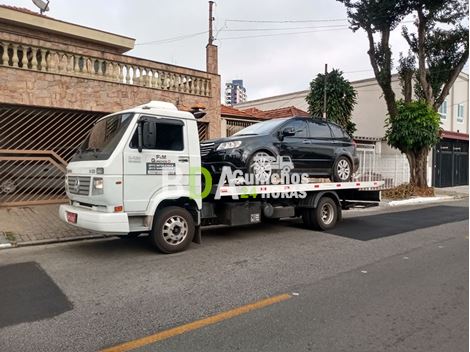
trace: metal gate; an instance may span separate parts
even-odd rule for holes
[[[198,121],[197,123],[199,138],[200,141],[205,140],[208,138],[208,125],[210,125],[206,122],[200,122]]]
[[[433,182],[435,187],[450,187],[462,185],[468,185],[468,160],[469,156],[468,151],[469,144],[468,141],[444,139],[434,148],[433,159],[434,168],[433,177]]]
[[[357,153],[359,157],[359,168],[354,176],[354,179],[360,181],[384,181],[384,185],[380,188],[385,189],[389,189],[409,182],[410,173],[408,161],[405,155],[400,153],[386,154],[377,153],[374,144],[365,144],[359,143],[357,146]]]
[[[93,112],[0,104],[0,206],[11,206],[56,203],[65,201],[64,178],[65,168],[77,148],[84,139],[95,121],[106,114],[102,112]]]
[[[226,136],[228,137],[253,124],[257,123],[259,121],[250,121],[235,119],[228,119],[227,117],[226,122]]]

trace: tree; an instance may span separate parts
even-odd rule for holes
[[[423,99],[436,110],[441,106],[458,76],[468,59],[469,55],[469,29],[461,24],[468,16],[468,2],[460,0],[415,0],[410,2],[410,7],[416,15],[415,21],[416,33],[411,33],[407,27],[403,27],[403,36],[408,43],[413,54],[417,57],[418,65],[416,75],[416,89],[417,97]]]
[[[389,144],[406,154],[410,167],[410,179],[413,180],[415,185],[423,184],[426,185],[426,172],[422,172],[426,169],[426,162],[429,151],[439,140],[440,116],[433,107],[428,104],[424,100],[407,102],[403,100],[397,101],[397,117],[386,119],[386,138]]]
[[[461,24],[468,12],[468,5],[462,0],[337,0],[346,6],[352,30],[356,31],[361,28],[366,31],[369,42],[368,55],[376,78],[383,92],[389,116],[389,125],[393,126],[395,118],[399,118],[399,113],[405,113],[409,116],[418,116],[407,112],[412,99],[412,78],[416,81],[414,92],[418,98],[423,100],[436,112],[448,94],[452,86],[468,59],[468,29]],[[393,67],[392,54],[389,42],[390,34],[406,16],[411,14],[415,16],[416,33],[411,33],[407,28],[403,28],[403,35],[410,47],[411,53],[406,57],[401,56],[399,72],[406,104],[397,103],[391,84],[391,72]],[[406,154],[410,164],[410,183],[419,187],[426,187],[427,154],[430,147],[425,142],[420,150],[411,151],[402,147],[407,144],[405,140],[399,143],[387,141]],[[432,124],[416,124],[415,128],[431,128]],[[431,131],[412,131],[418,134],[426,134]],[[399,133],[400,138],[407,138],[409,134]],[[419,63],[417,69],[414,68],[415,62]]]
[[[340,125],[352,136],[356,130],[355,124],[351,119],[353,110],[357,100],[357,93],[349,81],[344,78],[342,72],[335,68],[326,75],[326,93],[327,119]],[[311,81],[310,86],[310,91],[306,98],[309,108],[309,113],[313,116],[321,116],[323,112],[324,100],[325,74],[318,74],[316,78]]]

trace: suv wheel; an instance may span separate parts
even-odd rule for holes
[[[3,181],[0,185],[0,194],[11,194],[15,192],[17,188],[17,184],[16,183],[13,179]]]
[[[251,157],[249,165],[249,171],[254,175],[255,183],[260,184],[266,184],[270,182],[272,171],[272,164],[271,162],[273,158],[272,156],[265,152],[257,152]]]
[[[341,156],[336,160],[333,171],[333,181],[338,182],[347,182],[351,180],[352,178],[352,164],[350,160],[346,157],[345,156]]]

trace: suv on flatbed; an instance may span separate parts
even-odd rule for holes
[[[357,171],[359,164],[359,159],[356,154],[356,145],[352,138],[338,125],[321,119],[300,117],[291,117],[271,120],[257,123],[246,128],[229,137],[202,142],[200,146],[202,163],[216,178],[220,175],[223,166],[227,166],[254,174],[257,180],[268,180],[273,169],[268,164],[270,159],[280,156],[291,158],[293,165],[293,172],[306,173],[313,177],[328,177],[334,181],[343,182],[351,180],[353,173]]]

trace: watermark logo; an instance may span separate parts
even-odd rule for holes
[[[187,175],[169,174],[162,172],[162,176],[168,178],[162,183],[176,187],[189,188],[189,194],[192,199],[199,200],[212,196],[216,199],[220,199],[224,194],[228,187],[234,187],[235,191],[230,194],[233,199],[246,198],[276,199],[305,198],[307,194],[303,191],[287,191],[280,187],[258,187],[261,186],[274,186],[304,184],[309,182],[309,176],[305,173],[298,173],[293,171],[294,167],[293,163],[290,157],[282,156],[274,157],[267,155],[262,155],[255,158],[246,172],[238,169],[235,170],[225,165],[217,175],[212,175],[210,171],[204,167],[190,167],[189,172],[189,181]],[[218,176],[217,182],[214,184],[214,176]]]

